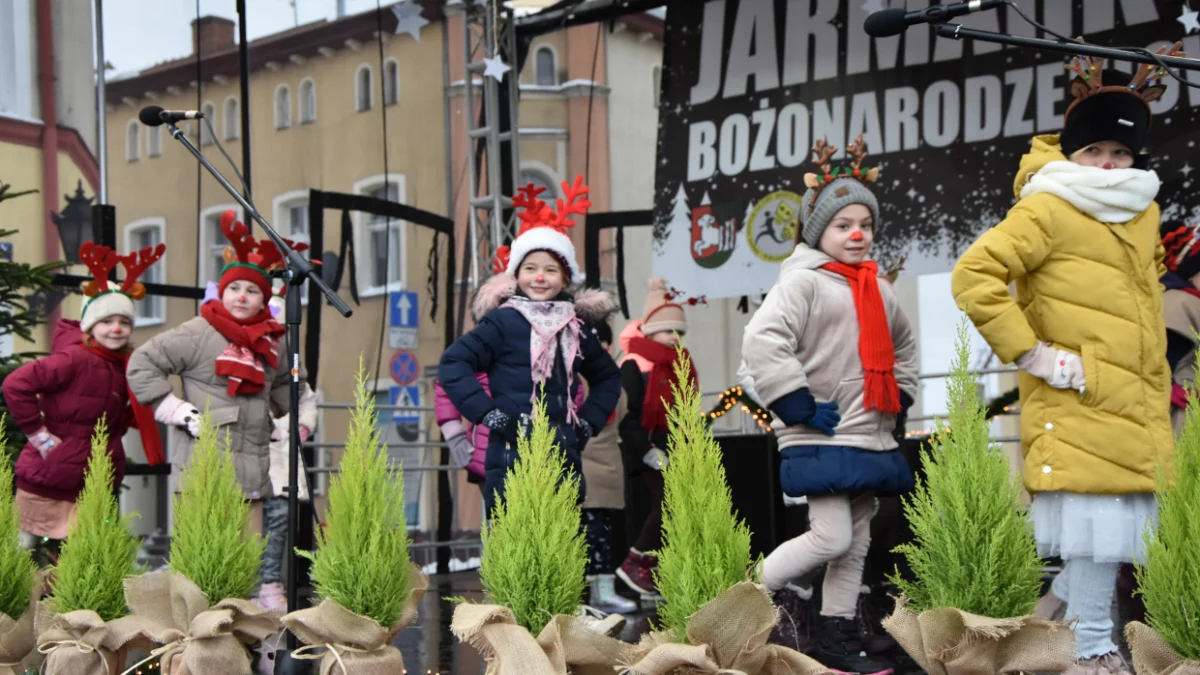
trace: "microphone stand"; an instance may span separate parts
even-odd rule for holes
[[[287,604],[289,613],[299,609],[297,557],[295,551],[298,526],[298,499],[300,439],[298,410],[301,390],[300,367],[300,329],[302,306],[300,288],[306,280],[311,281],[343,317],[350,317],[353,311],[324,281],[321,275],[316,273],[313,264],[288,245],[277,232],[217,170],[175,124],[168,124],[171,136],[182,144],[238,203],[251,218],[262,226],[264,231],[283,256],[285,267],[282,277],[289,288],[285,298],[285,318],[290,372],[289,459],[288,515],[287,552],[286,558],[288,579]],[[297,645],[296,637],[289,631],[285,631],[287,648],[276,651],[276,673],[297,673],[311,670],[311,662],[292,660],[291,655]]]
[[[990,32],[967,28],[955,23],[942,23],[935,26],[936,34],[941,37],[959,40],[965,39],[1024,47],[1072,55],[1083,55],[1144,64],[1159,65],[1156,61],[1147,55],[1126,50],[1079,43],[1034,38]],[[1200,60],[1162,55],[1158,57],[1166,65],[1189,70],[1200,70]]]

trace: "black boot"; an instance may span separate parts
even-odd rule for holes
[[[773,602],[779,610],[779,619],[769,638],[768,643],[782,646],[806,654],[812,649],[811,634],[811,602],[803,598],[796,590],[786,586],[774,593]]]
[[[846,673],[862,675],[890,675],[895,671],[891,666],[875,660],[868,656],[861,638],[856,620],[821,616],[816,636],[814,657],[823,665],[830,669]]]
[[[884,653],[898,646],[895,640],[883,630],[880,618],[883,614],[877,604],[875,596],[869,593],[859,594],[856,619],[858,626],[858,633],[867,653],[874,655]]]

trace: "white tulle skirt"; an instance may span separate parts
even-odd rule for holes
[[[1034,494],[1031,511],[1039,553],[1043,556],[1055,556],[1066,560],[1079,557],[1090,557],[1099,563],[1142,562],[1145,554],[1144,535],[1148,528],[1156,527],[1158,506],[1154,493],[1141,493],[1118,495],[1098,495],[1061,492],[1047,492]]]

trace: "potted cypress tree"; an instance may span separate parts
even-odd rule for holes
[[[38,649],[47,656],[42,670],[49,675],[105,674],[120,672],[126,645],[140,635],[123,620],[128,614],[123,588],[124,582],[138,571],[135,564],[139,543],[130,530],[130,515],[121,516],[115,493],[115,471],[108,449],[109,434],[105,420],[101,419],[92,438],[92,447],[83,487],[76,504],[76,515],[62,548],[51,586],[51,596],[39,604],[35,619]]]
[[[244,499],[228,447],[228,436],[219,431],[207,413],[202,417],[200,433],[181,478],[181,492],[174,497],[174,528],[168,569],[129,579],[125,587],[126,598],[135,615],[153,628],[153,638],[165,646],[155,650],[166,675],[244,675],[251,670],[249,646],[278,631],[279,617],[248,600],[258,582],[261,556],[264,544],[261,536],[248,530],[249,503]]]
[[[462,603],[456,608],[451,628],[458,638],[479,648],[489,663],[488,673],[495,675],[551,675],[611,673],[629,646],[592,630],[574,616],[581,606],[587,561],[586,543],[580,528],[579,475],[565,473],[565,455],[556,443],[546,415],[544,399],[535,402],[531,435],[518,438],[518,460],[505,478],[505,500],[496,504],[494,516],[484,527],[480,577],[489,604]]]
[[[1185,423],[1176,441],[1174,467],[1171,473],[1160,473],[1158,493],[1159,510],[1157,531],[1146,532],[1146,558],[1144,564],[1136,566],[1136,575],[1146,607],[1148,625],[1133,621],[1125,628],[1136,671],[1141,675],[1171,674],[1176,675],[1200,674],[1200,401],[1194,384],[1188,400]]]
[[[911,567],[913,578],[891,577],[903,594],[893,615],[884,622],[885,628],[920,666],[933,675],[1019,671],[1063,672],[1074,663],[1074,636],[1066,626],[1031,616],[1038,597],[1043,573],[1026,507],[1020,502],[1020,486],[1011,475],[1007,458],[990,439],[990,428],[978,397],[975,379],[968,366],[970,342],[965,321],[959,325],[955,357],[949,380],[949,425],[938,420],[938,432],[923,453],[924,478],[919,480],[913,493],[902,501],[915,540],[897,548]]]
[[[20,546],[18,514],[14,502],[12,463],[0,460],[0,675],[20,675],[25,673],[20,661],[35,647],[34,630],[34,613],[40,584],[36,583],[38,571],[30,551]],[[0,417],[0,448],[6,447],[5,417]]]
[[[300,553],[313,561],[311,575],[321,604],[284,615],[282,623],[307,645],[293,652],[293,658],[322,658],[320,673],[345,672],[367,675],[403,675],[405,668],[401,652],[391,644],[398,633],[412,624],[428,582],[410,561],[405,511],[403,474],[389,472],[386,449],[379,435],[374,404],[360,359],[355,399],[339,473],[331,478],[324,527],[317,532],[317,551]]]
[[[665,602],[657,607],[661,624],[638,645],[629,672],[635,675],[704,672],[740,672],[749,675],[797,675],[829,672],[816,661],[796,651],[765,643],[779,616],[764,588],[746,579],[752,566],[749,529],[733,512],[731,495],[721,461],[721,450],[701,409],[701,397],[688,376],[689,368],[680,349],[674,366],[676,378],[674,401],[668,413],[669,461],[664,471],[663,544],[655,583]]]

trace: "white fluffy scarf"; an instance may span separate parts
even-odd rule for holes
[[[1126,223],[1145,211],[1153,201],[1160,187],[1160,181],[1155,171],[1136,169],[1105,169],[1080,165],[1069,161],[1055,161],[1047,164],[1029,179],[1020,194],[1021,198],[1044,192],[1060,197],[1082,212],[1102,223]]]

